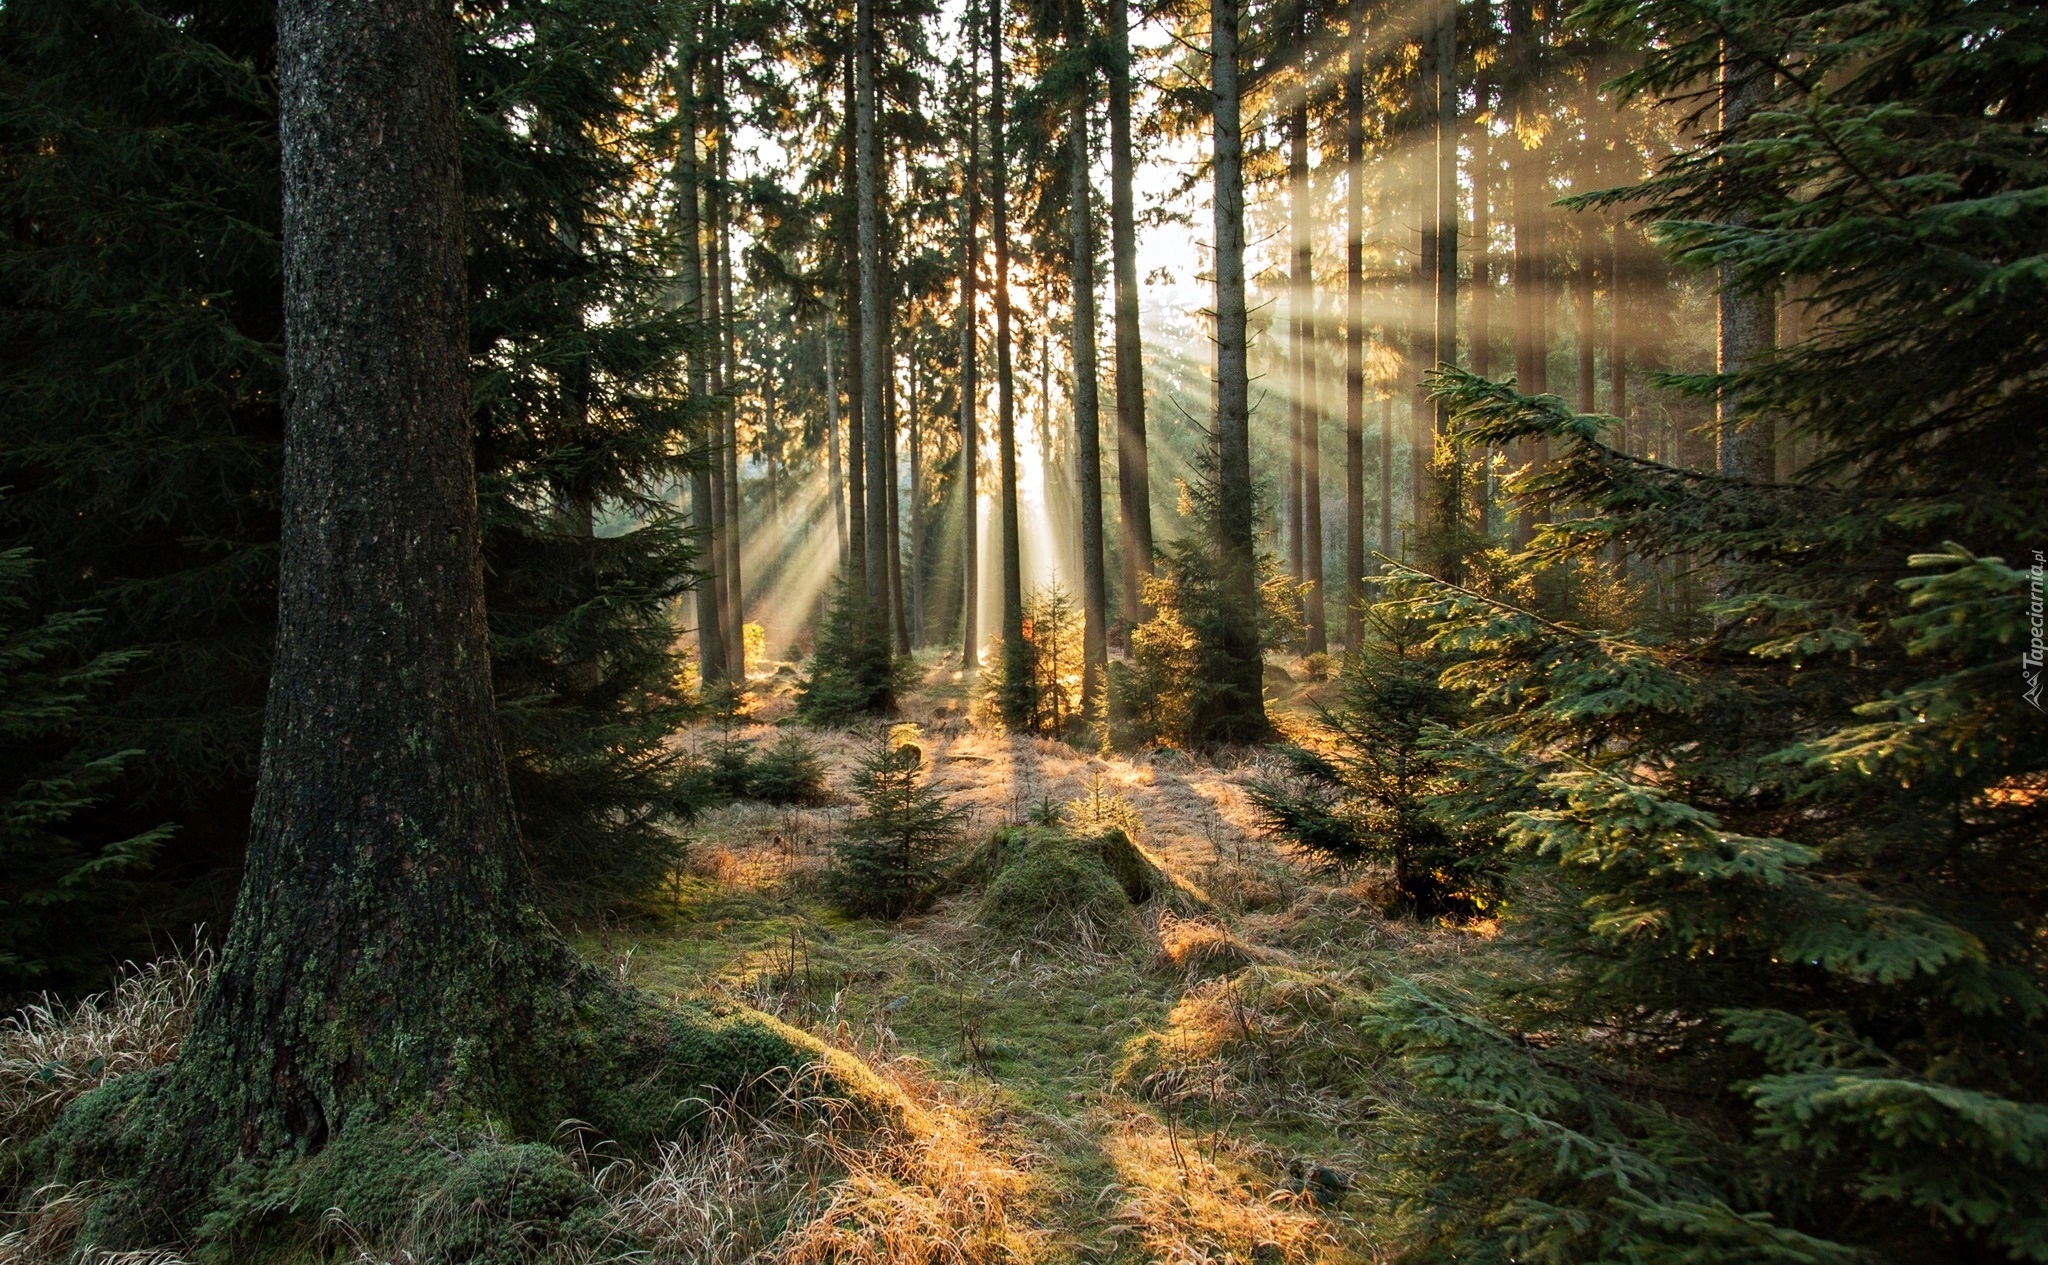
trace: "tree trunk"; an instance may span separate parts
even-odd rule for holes
[[[1362,609],[1365,597],[1364,436],[1365,381],[1364,370],[1364,115],[1363,54],[1365,34],[1364,0],[1352,0],[1347,45],[1347,65],[1344,89],[1347,194],[1346,225],[1347,262],[1345,345],[1346,387],[1346,600],[1345,647],[1354,656],[1361,650],[1363,635]]]
[[[1150,617],[1143,600],[1143,581],[1153,574],[1153,541],[1135,233],[1128,0],[1109,0],[1109,98],[1112,250],[1115,291],[1115,350],[1120,528],[1124,592],[1120,615],[1128,626]]]
[[[1595,280],[1592,253],[1594,241],[1592,228],[1587,225],[1582,236],[1580,255],[1573,277],[1573,300],[1575,323],[1575,347],[1578,411],[1587,414],[1597,412],[1595,337]]]
[[[1547,343],[1544,315],[1548,304],[1547,261],[1541,196],[1545,167],[1545,153],[1520,139],[1535,107],[1536,44],[1530,0],[1514,0],[1510,10],[1511,31],[1509,55],[1515,76],[1513,93],[1517,135],[1509,154],[1511,196],[1514,217],[1513,302],[1515,365],[1518,389],[1536,395],[1547,391]],[[1543,442],[1534,438],[1519,440],[1517,459],[1525,471],[1536,472],[1544,462]],[[1529,544],[1538,515],[1524,509],[1515,518],[1512,541],[1518,549]]]
[[[1026,659],[1023,632],[1020,525],[1018,505],[1014,367],[1011,341],[1010,266],[1006,140],[1004,130],[1005,82],[1003,0],[991,0],[991,60],[990,131],[995,280],[999,469],[1002,529],[1001,548],[1003,679],[1005,687],[999,706],[1005,723],[1015,727],[1027,722],[1031,698],[1024,682]]]
[[[848,320],[848,432],[847,437],[849,550],[853,568],[850,584],[862,595],[870,619],[881,605],[873,600],[872,585],[877,573],[870,565],[867,433],[872,416],[867,410],[865,307],[862,296],[862,259],[857,238],[860,198],[856,136],[858,114],[856,83],[858,56],[849,54],[844,91],[845,130],[843,179],[847,205],[853,209],[856,222],[855,240],[844,243]]]
[[[893,302],[886,302],[881,322],[887,370],[884,386],[884,405],[887,423],[883,430],[887,468],[885,507],[889,583],[890,617],[897,654],[908,654],[911,646],[906,609],[906,593],[903,572],[903,538],[901,527],[900,403],[898,396],[894,337]],[[889,245],[884,234],[884,296],[894,296],[893,270],[888,267]]]
[[[689,403],[695,421],[690,435],[699,455],[691,467],[691,518],[704,553],[695,594],[700,676],[708,691],[729,679],[715,548],[718,503],[714,498],[714,450],[710,374],[700,345],[687,352]],[[675,80],[679,138],[674,177],[677,193],[678,287],[684,318],[699,326],[706,316],[704,270],[701,247],[700,178],[697,150],[694,30],[690,30],[678,52]]]
[[[1294,249],[1291,304],[1294,310],[1296,358],[1296,389],[1299,405],[1296,449],[1298,512],[1296,518],[1299,566],[1297,575],[1303,583],[1304,647],[1307,654],[1327,651],[1327,636],[1323,581],[1320,476],[1320,387],[1317,354],[1320,337],[1313,271],[1313,213],[1308,168],[1308,115],[1305,95],[1294,108],[1290,192]]]
[[[722,257],[718,248],[716,178],[715,95],[708,110],[700,112],[709,171],[701,167],[700,254],[704,275],[704,322],[710,348],[708,359],[708,455],[711,462],[710,488],[712,528],[706,564],[714,580],[720,621],[720,641],[727,657],[721,667],[721,679],[737,682],[745,678],[733,665],[742,653],[733,641],[731,615],[734,598],[728,564],[731,526],[728,519],[726,421],[725,397],[727,386],[724,352],[721,270]],[[715,86],[715,76],[706,68],[707,86]]]
[[[911,646],[922,646],[925,642],[924,629],[923,554],[924,532],[922,509],[923,495],[920,443],[918,376],[914,334],[908,359],[908,432],[910,523],[909,541],[910,559],[908,582],[908,598]]]
[[[1626,344],[1625,340],[1627,280],[1625,272],[1625,223],[1618,221],[1612,226],[1608,252],[1609,297],[1609,365],[1611,408],[1614,415],[1623,420],[1622,433],[1618,441],[1627,452],[1629,442]]]
[[[1457,164],[1458,154],[1457,111],[1456,0],[1443,0],[1435,31],[1434,84],[1436,91],[1434,122],[1436,249],[1435,280],[1434,351],[1438,363],[1457,362],[1458,237],[1459,233]],[[1462,551],[1457,544],[1462,517],[1462,464],[1450,434],[1452,422],[1447,401],[1435,401],[1432,462],[1438,479],[1438,528],[1445,574],[1454,582],[1462,581]]]
[[[1107,663],[1106,632],[1107,617],[1102,504],[1095,296],[1095,267],[1088,119],[1093,78],[1082,74],[1069,109],[1069,217],[1072,317],[1070,333],[1073,381],[1072,409],[1079,469],[1083,627],[1082,715],[1093,716],[1102,697]],[[1072,56],[1085,57],[1089,34],[1082,0],[1069,0],[1068,43]]]
[[[1379,552],[1386,557],[1394,556],[1394,491],[1393,398],[1390,392],[1381,397],[1381,413],[1378,439],[1379,457]]]
[[[1288,181],[1290,252],[1288,319],[1288,436],[1285,493],[1286,541],[1289,575],[1298,585],[1307,578],[1304,487],[1304,455],[1309,395],[1308,313],[1313,285],[1307,149],[1308,117],[1305,90],[1289,111],[1287,131],[1289,148]],[[1297,598],[1293,606],[1306,631],[1306,600]],[[1305,34],[1297,27],[1296,38],[1305,44]]]
[[[1263,660],[1258,628],[1259,594],[1254,535],[1254,502],[1249,453],[1248,416],[1247,316],[1244,265],[1243,153],[1238,56],[1238,0],[1210,0],[1212,48],[1213,205],[1216,256],[1217,372],[1217,546],[1223,589],[1219,669],[1225,678],[1211,683],[1196,724],[1200,735],[1214,741],[1256,741],[1270,732],[1263,705]]]
[[[887,641],[890,598],[889,553],[894,544],[888,533],[889,474],[886,431],[889,424],[884,397],[889,357],[884,337],[881,247],[879,145],[876,116],[874,0],[856,0],[856,233],[861,314],[859,328],[867,483],[865,507],[866,557],[865,594],[869,616],[877,621],[880,638]]]
[[[1719,264],[1717,372],[1724,375],[1745,372],[1770,355],[1776,345],[1777,301],[1772,290],[1742,284],[1732,263]],[[1769,417],[1744,415],[1740,389],[1722,388],[1716,404],[1717,466],[1722,475],[1757,482],[1773,482],[1776,473],[1773,427]],[[1725,134],[1736,131],[1767,98],[1771,82],[1770,73],[1724,49],[1720,86],[1720,129]]]
[[[535,915],[498,740],[486,624],[471,423],[455,21],[446,2],[284,0],[278,12],[287,400],[277,633],[248,851],[231,931],[164,1100],[191,1113],[152,1139],[189,1176],[148,1206],[149,1219],[168,1220],[233,1157],[316,1152],[360,1110],[428,1109],[458,1098],[482,1114],[533,1102],[528,1087],[547,1072],[532,1042],[576,965],[566,948]]]
[[[978,363],[977,292],[979,200],[979,133],[977,82],[979,66],[979,31],[970,8],[968,47],[967,151],[962,176],[963,189],[959,329],[959,443],[962,558],[962,596],[961,650],[963,670],[972,675],[978,666],[979,529],[978,518]]]
[[[744,593],[741,562],[743,543],[743,500],[740,476],[736,397],[738,378],[733,272],[730,245],[731,240],[730,155],[732,143],[723,51],[714,61],[714,96],[719,138],[714,187],[720,299],[720,352],[723,360],[726,398],[722,404],[726,546],[725,558],[728,652],[733,680],[743,682],[746,678]],[[715,6],[713,12],[724,18],[724,5]]]
[[[838,404],[838,389],[834,367],[832,327],[828,322],[823,331],[826,400],[828,427],[828,471],[829,491],[838,556],[842,567],[848,562],[846,503],[841,461],[841,441]]]

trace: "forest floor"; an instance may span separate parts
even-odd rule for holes
[[[1372,981],[1419,972],[1478,946],[1485,930],[1450,930],[1383,918],[1372,879],[1316,872],[1260,834],[1245,784],[1276,769],[1256,749],[1210,761],[1167,750],[1131,757],[1083,751],[1055,740],[1010,736],[976,724],[956,662],[931,658],[899,721],[917,724],[933,782],[970,813],[969,844],[1044,804],[1117,794],[1143,818],[1138,844],[1182,889],[1181,912],[1142,910],[1143,938],[1120,946],[1005,942],[976,925],[977,891],[961,891],[898,923],[844,918],[825,901],[820,881],[835,836],[856,809],[847,789],[852,763],[878,740],[876,731],[805,733],[826,762],[835,803],[805,810],[734,804],[694,823],[688,862],[660,903],[637,916],[575,928],[579,947],[637,985],[665,995],[719,994],[772,1013],[866,1059],[936,1105],[984,1173],[955,1178],[981,1190],[1003,1248],[989,1257],[1046,1261],[1328,1262],[1390,1259],[1372,1214],[1388,1200],[1370,1172],[1370,1062],[1341,1037],[1340,1002]],[[774,738],[789,709],[790,675],[759,679],[748,719],[680,734],[682,743]],[[1283,728],[1299,719],[1314,688],[1280,684],[1274,711]]]

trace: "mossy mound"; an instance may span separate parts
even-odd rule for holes
[[[1119,830],[1083,837],[1052,826],[1001,829],[969,864],[988,883],[977,916],[982,925],[1007,938],[1119,948],[1135,941],[1141,934],[1134,905],[1150,897],[1160,885],[1158,873]]]

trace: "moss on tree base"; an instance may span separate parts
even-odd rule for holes
[[[374,1243],[406,1242],[416,1259],[454,1262],[544,1259],[626,1244],[561,1144],[601,1138],[633,1153],[693,1132],[716,1104],[767,1107],[793,1098],[835,1103],[880,1125],[900,1117],[900,1097],[856,1060],[759,1011],[698,1001],[663,1006],[584,967],[564,992],[562,1026],[532,1033],[525,1085],[489,1077],[502,1092],[491,1100],[460,1091],[403,1104],[362,1099],[318,1146],[268,1150],[243,1146],[253,1131],[235,1128],[219,1109],[233,1092],[205,1084],[177,1062],[119,1078],[77,1099],[27,1152],[23,1185],[92,1183],[99,1191],[81,1225],[78,1244],[116,1251],[176,1242],[198,1245],[202,1257],[249,1260],[343,1233]]]

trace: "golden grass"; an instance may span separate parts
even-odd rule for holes
[[[1167,911],[1160,916],[1156,929],[1158,966],[1181,973],[1189,985],[1216,976],[1230,974],[1253,964],[1272,964],[1286,961],[1285,955],[1244,941],[1215,919],[1207,917],[1182,918]]]
[[[1168,1265],[1333,1265],[1363,1259],[1345,1245],[1339,1223],[1279,1187],[1270,1177],[1271,1158],[1260,1148],[1223,1134],[1192,1135],[1140,1111],[1124,1111],[1104,1133],[1104,1150],[1116,1172],[1118,1201],[1110,1220],[1114,1234],[1134,1242],[1144,1261]]]
[[[119,1075],[162,1064],[173,1057],[188,1028],[192,1011],[212,965],[211,953],[203,949],[192,955],[167,957],[144,965],[127,964],[113,989],[67,1004],[45,997],[0,1020],[0,1151],[42,1133],[69,1102]]]

